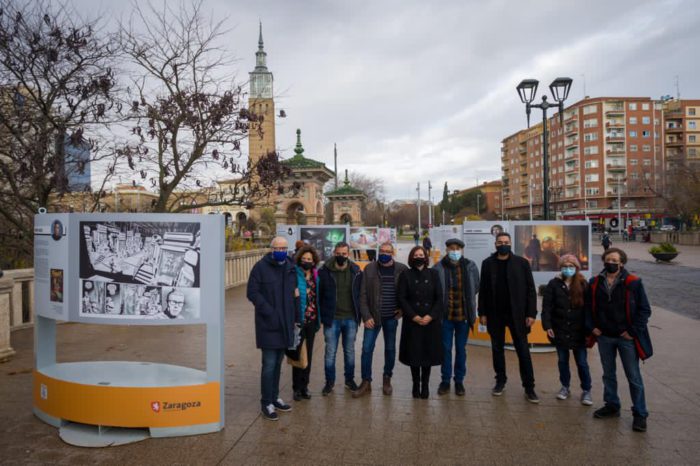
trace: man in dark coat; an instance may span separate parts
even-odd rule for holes
[[[255,307],[255,321],[256,345],[262,352],[261,391],[261,406],[263,417],[269,420],[278,420],[276,410],[289,412],[292,408],[279,397],[279,383],[282,361],[286,350],[295,344],[295,306],[297,279],[294,264],[288,259],[287,252],[288,247],[286,239],[282,237],[275,237],[271,244],[271,252],[262,258],[252,269],[247,287],[247,297]]]
[[[528,345],[527,336],[536,318],[536,291],[529,262],[525,258],[512,254],[511,236],[507,233],[501,231],[496,238],[496,252],[482,262],[478,307],[478,312],[481,324],[486,326],[491,339],[493,364],[496,375],[496,384],[491,392],[495,396],[502,395],[507,380],[504,349],[505,337],[505,327],[509,328],[519,362],[521,380],[527,400],[533,403],[540,403],[534,389],[534,373]]]

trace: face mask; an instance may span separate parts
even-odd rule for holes
[[[337,265],[342,266],[340,267],[344,266],[348,259],[347,257],[341,256],[335,256],[335,260]]]
[[[314,266],[313,262],[303,262],[303,260],[300,264],[303,270],[311,270]]]
[[[284,262],[287,258],[287,252],[285,251],[273,251],[273,257],[275,261],[280,262]]]
[[[505,255],[510,254],[511,250],[511,245],[500,245],[496,247],[496,249],[499,255]]]
[[[411,260],[413,268],[414,267],[417,268],[426,264],[426,262],[425,258],[415,258]]]
[[[378,261],[382,264],[386,264],[392,261],[392,255],[388,254],[379,254],[378,257]]]
[[[561,267],[561,272],[563,276],[569,278],[574,276],[576,272],[576,268],[574,267]]]
[[[607,261],[604,265],[606,272],[614,274],[615,273],[619,271],[620,265],[615,263],[607,263]]]
[[[460,260],[462,257],[462,251],[460,250],[453,250],[448,252],[448,256],[450,260],[455,261],[455,262]]]

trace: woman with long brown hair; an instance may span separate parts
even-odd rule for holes
[[[443,303],[439,274],[433,269],[428,269],[428,252],[421,246],[416,246],[410,252],[408,258],[409,269],[402,272],[399,278],[397,295],[403,314],[403,320],[399,354],[399,360],[404,364],[410,366],[413,380],[413,398],[429,398],[429,383],[431,367],[441,365],[443,361],[443,350],[441,329],[442,307]]]
[[[545,288],[542,307],[542,324],[550,340],[556,347],[557,351],[561,388],[556,397],[561,400],[567,399],[570,395],[570,385],[571,375],[569,367],[569,353],[573,352],[581,385],[582,392],[580,400],[582,404],[588,406],[592,405],[591,392],[591,378],[587,358],[584,301],[584,294],[588,285],[587,281],[580,271],[581,267],[578,259],[573,254],[566,254],[560,258],[559,263],[561,274],[551,280]]]

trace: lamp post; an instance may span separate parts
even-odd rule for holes
[[[421,207],[420,186],[420,182],[418,182],[416,192],[417,190],[417,228],[416,230],[420,236],[421,232]]]
[[[533,216],[532,197],[532,188],[533,186],[531,181],[528,186],[529,196],[529,220],[531,221],[533,220]]]
[[[477,216],[480,216],[480,202],[481,194],[477,193],[476,198],[477,196],[477,201],[476,206]]]
[[[572,78],[558,77],[549,86],[553,99],[558,103],[550,104],[547,100],[547,96],[543,95],[541,104],[532,104],[535,97],[539,81],[532,79],[525,79],[516,87],[521,100],[526,106],[527,123],[529,129],[530,123],[530,115],[532,107],[542,109],[543,119],[543,206],[544,220],[549,220],[549,211],[548,190],[549,186],[548,159],[548,142],[547,119],[547,110],[553,107],[558,109],[560,117],[560,124],[563,124],[563,120],[564,102],[567,98],[572,84]]]
[[[561,186],[552,186],[550,187],[549,188],[549,194],[546,198],[553,198],[559,201],[559,197],[560,197],[563,191],[563,187]],[[554,207],[555,218],[556,220],[556,215],[557,211],[556,208],[556,204]]]

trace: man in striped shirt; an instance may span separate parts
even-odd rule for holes
[[[398,277],[408,267],[394,260],[394,248],[391,242],[381,244],[379,248],[378,260],[370,263],[366,266],[360,292],[360,313],[365,327],[363,341],[361,363],[362,382],[358,390],[353,393],[353,397],[357,398],[371,392],[372,370],[372,361],[375,345],[380,331],[384,332],[385,360],[383,374],[383,393],[390,396],[392,392],[391,379],[396,357],[396,337],[398,322],[402,315],[396,296]]]

